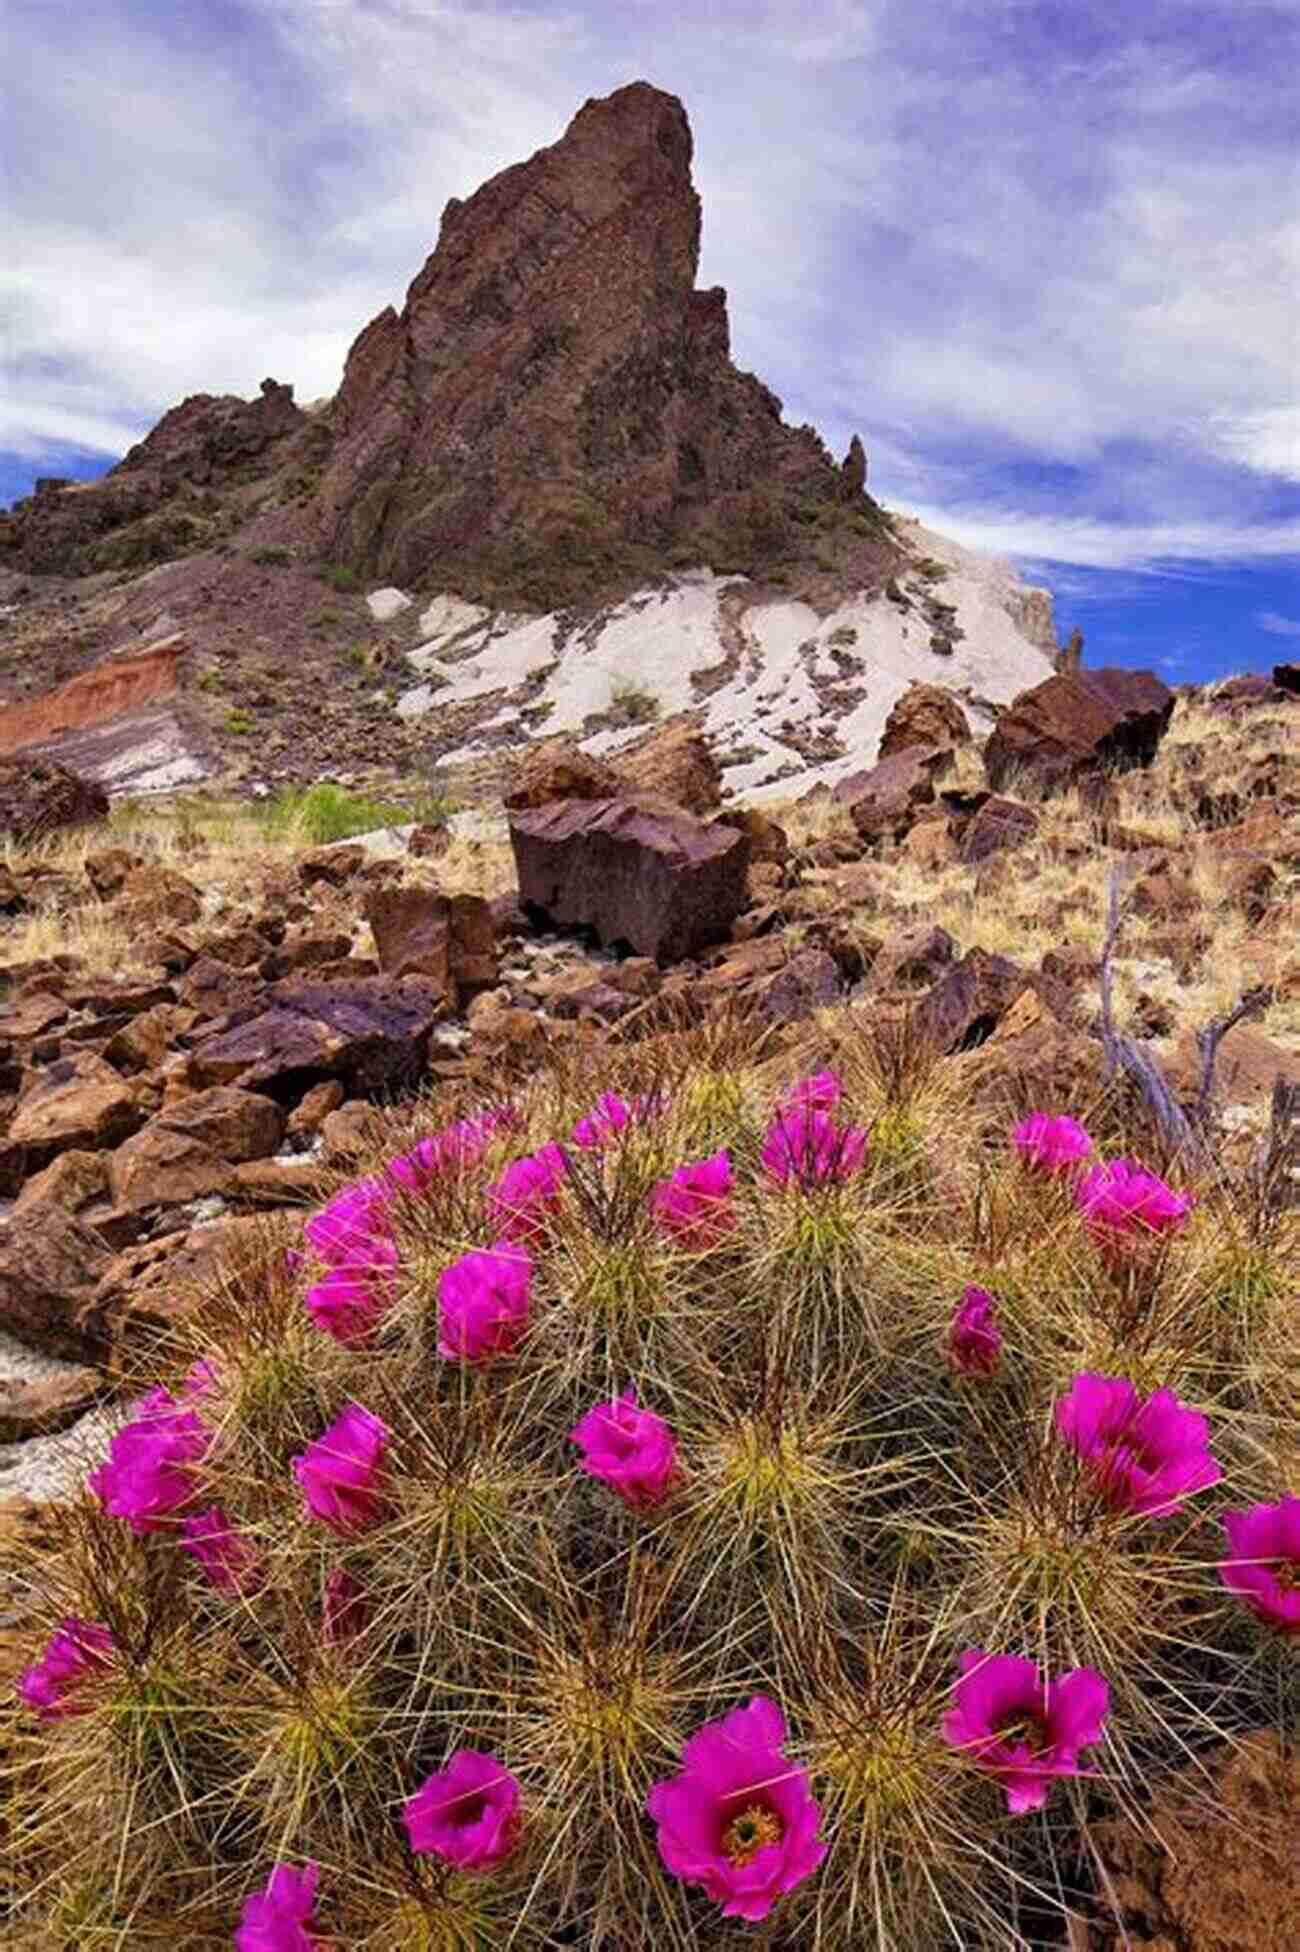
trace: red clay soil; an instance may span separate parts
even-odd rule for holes
[[[49,693],[0,707],[0,754],[10,754],[34,745],[43,745],[64,733],[81,731],[106,724],[126,713],[174,696],[178,686],[178,662],[186,647],[185,633],[179,632],[135,652],[118,653],[99,662]]]

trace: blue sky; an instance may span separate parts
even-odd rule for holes
[[[176,401],[197,390],[253,395],[265,374],[293,382],[302,402],[333,392],[354,333],[404,291],[436,240],[442,205],[559,134],[582,100],[642,76],[682,96],[692,120],[705,218],[700,282],[728,287],[735,357],[780,393],[791,422],[813,421],[837,455],[861,431],[877,496],[971,545],[1007,555],[1056,594],[1059,632],[1083,628],[1088,662],[1149,664],[1171,678],[1208,677],[1300,655],[1300,151],[1295,139],[1300,0],[760,0],[16,0],[8,0],[0,47],[6,73],[22,78],[5,120],[4,382],[0,385],[0,504],[26,492],[36,474],[98,475]]]

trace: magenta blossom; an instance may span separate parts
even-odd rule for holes
[[[185,1409],[164,1389],[155,1389],[135,1405],[136,1417],[117,1432],[110,1443],[108,1460],[88,1476],[87,1485],[110,1515],[125,1518],[138,1536],[161,1528],[195,1494],[194,1468],[205,1459],[214,1434],[194,1410]]]
[[[384,1423],[356,1402],[350,1402],[324,1433],[291,1462],[304,1494],[309,1512],[344,1536],[365,1529],[382,1518],[386,1502],[382,1473],[383,1454],[392,1434]]]
[[[619,1096],[611,1092],[602,1094],[592,1112],[576,1122],[571,1135],[573,1143],[584,1150],[598,1150],[621,1135],[631,1122],[633,1115],[631,1106]]]
[[[767,1916],[777,1899],[813,1873],[828,1850],[816,1837],[821,1812],[810,1790],[807,1770],[791,1764],[781,1751],[786,1732],[782,1713],[771,1699],[755,1694],[747,1705],[698,1730],[684,1745],[681,1773],[650,1788],[646,1809],[658,1827],[658,1849],[669,1872],[687,1882],[700,1884],[711,1899],[722,1905],[723,1914],[757,1922]]]
[[[512,1353],[526,1332],[529,1320],[532,1262],[528,1250],[505,1237],[486,1250],[471,1251],[443,1271],[438,1283],[440,1326],[438,1350],[446,1360],[476,1362]]]
[[[358,1350],[370,1346],[392,1300],[391,1290],[385,1283],[348,1268],[328,1269],[322,1280],[307,1290],[303,1303],[316,1325],[344,1347]]]
[[[652,1189],[649,1206],[656,1221],[686,1249],[705,1249],[717,1244],[735,1225],[735,1215],[731,1204],[732,1176],[729,1154],[723,1149],[705,1160],[682,1165]]]
[[[364,1590],[358,1581],[343,1567],[335,1567],[325,1580],[322,1608],[322,1636],[326,1645],[336,1649],[349,1648],[364,1632],[369,1623],[369,1608]]]
[[[1093,1152],[1093,1141],[1083,1126],[1071,1117],[1038,1111],[1031,1114],[1012,1131],[1012,1142],[1026,1165],[1047,1176],[1057,1177],[1070,1173]]]
[[[263,1571],[259,1555],[251,1543],[234,1528],[220,1506],[215,1505],[203,1512],[192,1515],[182,1522],[181,1547],[194,1557],[214,1587],[231,1595],[249,1595],[262,1584]]]
[[[1218,1564],[1219,1578],[1261,1621],[1287,1635],[1300,1635],[1300,1496],[1287,1496],[1275,1505],[1258,1504],[1245,1510],[1224,1512],[1222,1520],[1233,1555]]]
[[[498,1107],[458,1121],[420,1140],[407,1152],[388,1161],[384,1170],[387,1175],[409,1194],[422,1194],[437,1177],[469,1166],[480,1159],[496,1132],[518,1122],[512,1107]]]
[[[781,1115],[811,1111],[834,1112],[843,1095],[843,1086],[837,1074],[828,1068],[797,1082],[781,1098],[778,1109]]]
[[[783,1112],[769,1124],[761,1154],[763,1165],[782,1185],[794,1181],[803,1186],[843,1182],[861,1169],[865,1156],[868,1134],[862,1127],[839,1128],[826,1112],[811,1108]]]
[[[1096,1774],[1079,1766],[1079,1751],[1100,1742],[1109,1705],[1109,1686],[1100,1672],[1086,1667],[1073,1670],[1056,1682],[1044,1681],[1032,1661],[1009,1655],[991,1655],[972,1647],[959,1656],[961,1676],[954,1689],[955,1707],[943,1717],[944,1741],[967,1754],[978,1769],[997,1778],[1005,1790],[1009,1812],[1018,1815],[1043,1807],[1053,1778]]]
[[[1176,1193],[1164,1181],[1133,1159],[1121,1159],[1093,1167],[1077,1184],[1075,1199],[1095,1245],[1104,1253],[1120,1257],[1134,1245],[1172,1235],[1184,1226],[1192,1205],[1190,1197]]]
[[[1117,1510],[1159,1517],[1175,1511],[1187,1496],[1219,1481],[1223,1471],[1209,1450],[1209,1424],[1204,1416],[1184,1406],[1170,1389],[1159,1389],[1142,1401],[1129,1380],[1086,1372],[1075,1375],[1070,1393],[1056,1401],[1055,1420],[1058,1435],[1077,1452],[1100,1494]]]
[[[235,1952],[317,1952],[321,1942],[312,1938],[304,1928],[312,1923],[312,1914],[320,1868],[310,1861],[300,1872],[287,1864],[277,1864],[273,1869],[265,1889],[246,1898],[242,1909],[240,1925],[234,1936]]]
[[[64,1619],[49,1639],[41,1659],[25,1668],[18,1678],[17,1691],[22,1702],[44,1720],[61,1719],[83,1711],[90,1704],[77,1696],[84,1683],[109,1665],[116,1647],[108,1627],[71,1616]]]
[[[983,1288],[969,1283],[965,1288],[962,1302],[954,1313],[948,1333],[947,1352],[951,1367],[957,1374],[969,1377],[990,1377],[998,1370],[1003,1337],[995,1319],[993,1297]]]
[[[304,1224],[304,1235],[318,1258],[330,1268],[360,1271],[378,1271],[395,1267],[398,1258],[388,1213],[389,1189],[372,1179],[342,1188],[319,1213],[312,1215]]]
[[[551,1141],[534,1153],[513,1161],[487,1191],[489,1213],[502,1234],[522,1242],[532,1242],[544,1236],[550,1216],[558,1210],[568,1169],[565,1155],[558,1145]]]
[[[635,1389],[630,1389],[613,1402],[597,1404],[582,1417],[569,1434],[583,1452],[582,1470],[608,1485],[631,1507],[650,1507],[662,1501],[676,1468],[676,1443],[668,1424],[659,1415],[639,1407]]]
[[[517,1840],[519,1828],[520,1784],[495,1756],[464,1748],[453,1753],[444,1769],[429,1776],[418,1791],[402,1806],[411,1852],[434,1855],[466,1871],[488,1871],[508,1858]]]

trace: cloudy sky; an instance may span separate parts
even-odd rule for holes
[[[861,430],[877,496],[972,545],[1006,554],[1056,593],[1059,631],[1083,627],[1088,661],[1150,664],[1174,677],[1207,676],[1300,656],[1300,0],[603,0],[7,0],[0,53],[13,87],[4,136],[4,355],[0,402],[0,505],[27,491],[37,473],[100,474],[172,404],[194,390],[254,394],[264,375],[292,381],[302,402],[334,391],[350,339],[378,309],[401,298],[435,241],[443,203],[559,135],[581,100],[642,76],[684,98],[693,127],[705,223],[700,282],[728,287],[735,356],[782,395],[788,420],[814,422],[837,453]]]

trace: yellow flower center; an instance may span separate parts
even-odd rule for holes
[[[780,1842],[784,1830],[779,1818],[770,1810],[757,1804],[747,1807],[729,1823],[723,1833],[721,1842],[722,1852],[735,1867],[742,1867],[750,1862],[763,1847]]]

